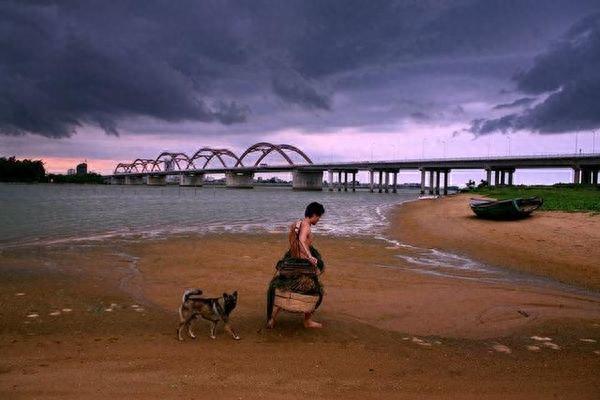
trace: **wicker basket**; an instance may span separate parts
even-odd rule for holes
[[[289,312],[302,313],[310,313],[314,311],[319,298],[317,295],[306,295],[293,292],[276,289],[275,294],[274,305]]]

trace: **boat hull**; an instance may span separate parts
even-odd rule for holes
[[[470,205],[473,212],[480,218],[499,220],[515,220],[528,217],[533,211],[537,209],[543,204],[543,199],[535,197],[534,198],[522,199],[521,198],[497,201],[493,200],[485,201],[478,199],[473,200]]]

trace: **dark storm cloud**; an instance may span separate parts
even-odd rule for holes
[[[529,130],[541,133],[558,133],[593,129],[600,126],[600,12],[586,17],[574,25],[561,40],[544,53],[535,58],[533,66],[515,77],[518,89],[524,93],[547,96],[544,101],[520,113],[509,114],[500,118],[485,120],[475,120],[470,130],[477,135],[492,133],[497,131],[506,132],[521,130]]]
[[[320,93],[316,87],[314,82],[312,83],[302,77],[298,74],[284,74],[280,73],[275,75],[272,82],[273,88],[273,92],[283,99],[293,104],[297,104],[308,109],[315,109],[330,110],[331,106],[331,99],[326,93]]]
[[[517,55],[537,51],[575,19],[590,11],[593,0],[548,2],[541,13],[538,0],[484,0],[330,1],[326,0],[190,1],[46,1],[5,1],[0,4],[0,134],[11,135],[30,133],[51,137],[67,137],[86,124],[96,125],[115,136],[121,127],[139,119],[181,123],[186,121],[212,123],[215,131],[226,125],[230,132],[262,131],[288,127],[333,129],[340,126],[390,125],[396,120],[428,115],[420,121],[448,118],[459,104],[449,104],[446,98],[470,100],[477,95],[472,79],[479,79],[481,89],[504,75]],[[525,74],[518,80],[522,91],[538,94],[553,86],[552,76],[540,83]],[[585,26],[572,31],[573,37],[582,37]],[[431,81],[441,83],[436,87],[429,87]],[[570,94],[563,87],[562,96]],[[313,111],[323,111],[317,118]]]

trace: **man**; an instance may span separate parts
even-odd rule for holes
[[[273,328],[280,308],[276,306],[273,312],[275,289],[281,289],[309,295],[318,295],[319,299],[315,307],[315,311],[322,301],[323,289],[318,277],[324,270],[324,264],[318,251],[312,246],[313,240],[311,226],[317,224],[325,211],[323,205],[314,201],[306,207],[304,218],[295,222],[290,228],[288,237],[290,248],[278,263],[278,267],[283,264],[296,264],[301,268],[307,264],[319,272],[311,276],[300,273],[295,276],[283,276],[278,273],[271,281],[267,296],[267,328]],[[321,324],[312,319],[313,312],[304,314],[304,327],[309,328],[322,328]]]

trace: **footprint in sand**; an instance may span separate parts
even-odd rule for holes
[[[27,317],[28,318],[38,318],[39,316],[39,314],[35,313],[30,313],[32,314],[28,314]]]
[[[543,346],[550,348],[554,350],[559,350],[561,349],[560,346],[554,343],[550,342],[545,342],[544,341]]]
[[[580,342],[591,343],[596,343],[596,340],[587,338],[582,338],[578,340],[582,341]]]
[[[548,337],[535,336],[531,336],[530,339],[537,341],[547,342],[552,340],[552,338]]]
[[[498,343],[492,346],[492,348],[496,351],[502,353],[511,354],[512,352],[512,350],[507,346]]]
[[[530,351],[537,352],[541,350],[542,349],[538,346],[534,345],[529,345],[525,347],[528,348],[526,349]]]

